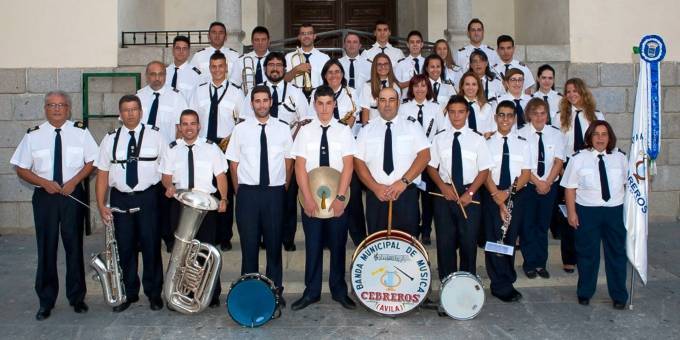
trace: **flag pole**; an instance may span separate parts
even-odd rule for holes
[[[633,300],[634,296],[635,278],[635,268],[633,264],[631,262],[631,284],[630,293],[629,310],[633,310],[634,308]]]

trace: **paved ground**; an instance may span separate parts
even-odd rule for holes
[[[680,223],[651,225],[649,246],[650,278],[647,287],[636,287],[634,310],[614,311],[607,295],[602,265],[598,290],[589,307],[577,305],[575,294],[576,275],[561,272],[558,243],[551,240],[549,269],[554,278],[529,280],[521,273],[516,285],[525,297],[521,303],[505,304],[487,294],[486,304],[478,317],[470,321],[460,321],[439,317],[432,310],[419,310],[404,317],[394,319],[382,317],[362,309],[347,311],[331,300],[326,286],[321,302],[296,313],[286,308],[281,319],[275,320],[258,329],[245,329],[238,326],[227,316],[224,305],[217,309],[210,309],[198,315],[186,316],[164,309],[159,312],[150,311],[145,298],[121,314],[114,314],[104,302],[97,282],[87,278],[89,313],[76,315],[66,302],[63,286],[58,302],[49,319],[39,323],[33,318],[39,304],[33,290],[36,255],[34,236],[0,236],[0,339],[134,339],[243,338],[395,338],[460,338],[567,339],[680,338]],[[299,296],[303,289],[304,251],[285,253],[285,296],[289,304]],[[224,254],[223,281],[223,299],[231,281],[237,278],[241,252],[237,248]],[[98,234],[86,239],[86,254],[100,250],[104,235]],[[488,283],[483,266],[478,268],[486,287]],[[298,249],[305,247],[299,234]],[[435,260],[434,249],[430,248],[431,259]],[[434,299],[438,297],[438,288],[435,284]],[[481,251],[478,264],[484,263]],[[348,245],[348,255],[355,249]],[[60,275],[65,271],[60,261]]]

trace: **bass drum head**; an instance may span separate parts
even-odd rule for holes
[[[475,275],[465,272],[457,272],[449,275],[443,282],[441,290],[440,303],[447,315],[457,320],[469,320],[474,318],[480,313],[485,301],[485,295],[483,286],[480,279]]]
[[[230,317],[237,323],[242,326],[251,328],[260,326],[272,319],[276,309],[276,296],[271,282],[265,276],[249,274],[243,276],[236,282],[232,286],[228,294],[226,302],[227,311]]]
[[[362,245],[353,259],[351,267],[351,279],[352,289],[359,302],[367,308],[381,315],[394,317],[408,313],[418,307],[426,298],[430,290],[431,278],[431,273],[426,253],[422,252],[416,245],[401,238],[387,237],[376,238],[372,236],[372,241]]]

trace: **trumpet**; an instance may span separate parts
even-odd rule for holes
[[[311,76],[310,72],[305,72],[301,75],[296,75],[294,79],[295,86],[302,87],[305,93],[311,93],[312,89]],[[291,57],[292,68],[294,67],[307,62],[305,57],[301,49],[297,48],[295,53]]]
[[[242,89],[245,94],[247,94],[249,90],[253,88],[255,84],[255,68],[254,59],[250,56],[244,56],[243,59],[242,82]]]
[[[345,86],[345,90],[350,100],[352,106],[350,111],[349,111],[338,121],[344,125],[348,125],[348,121],[354,116],[354,114],[357,110],[356,111],[356,106],[351,94],[350,90],[346,87]]]

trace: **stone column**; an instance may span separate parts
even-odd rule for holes
[[[467,35],[467,24],[472,18],[472,0],[447,0],[447,28],[444,32],[453,51],[457,50],[465,45],[469,42]]]
[[[216,20],[224,23],[227,29],[227,38],[224,46],[230,47],[241,54],[243,46],[242,41],[245,35],[242,29],[242,13],[241,0],[216,0]]]

